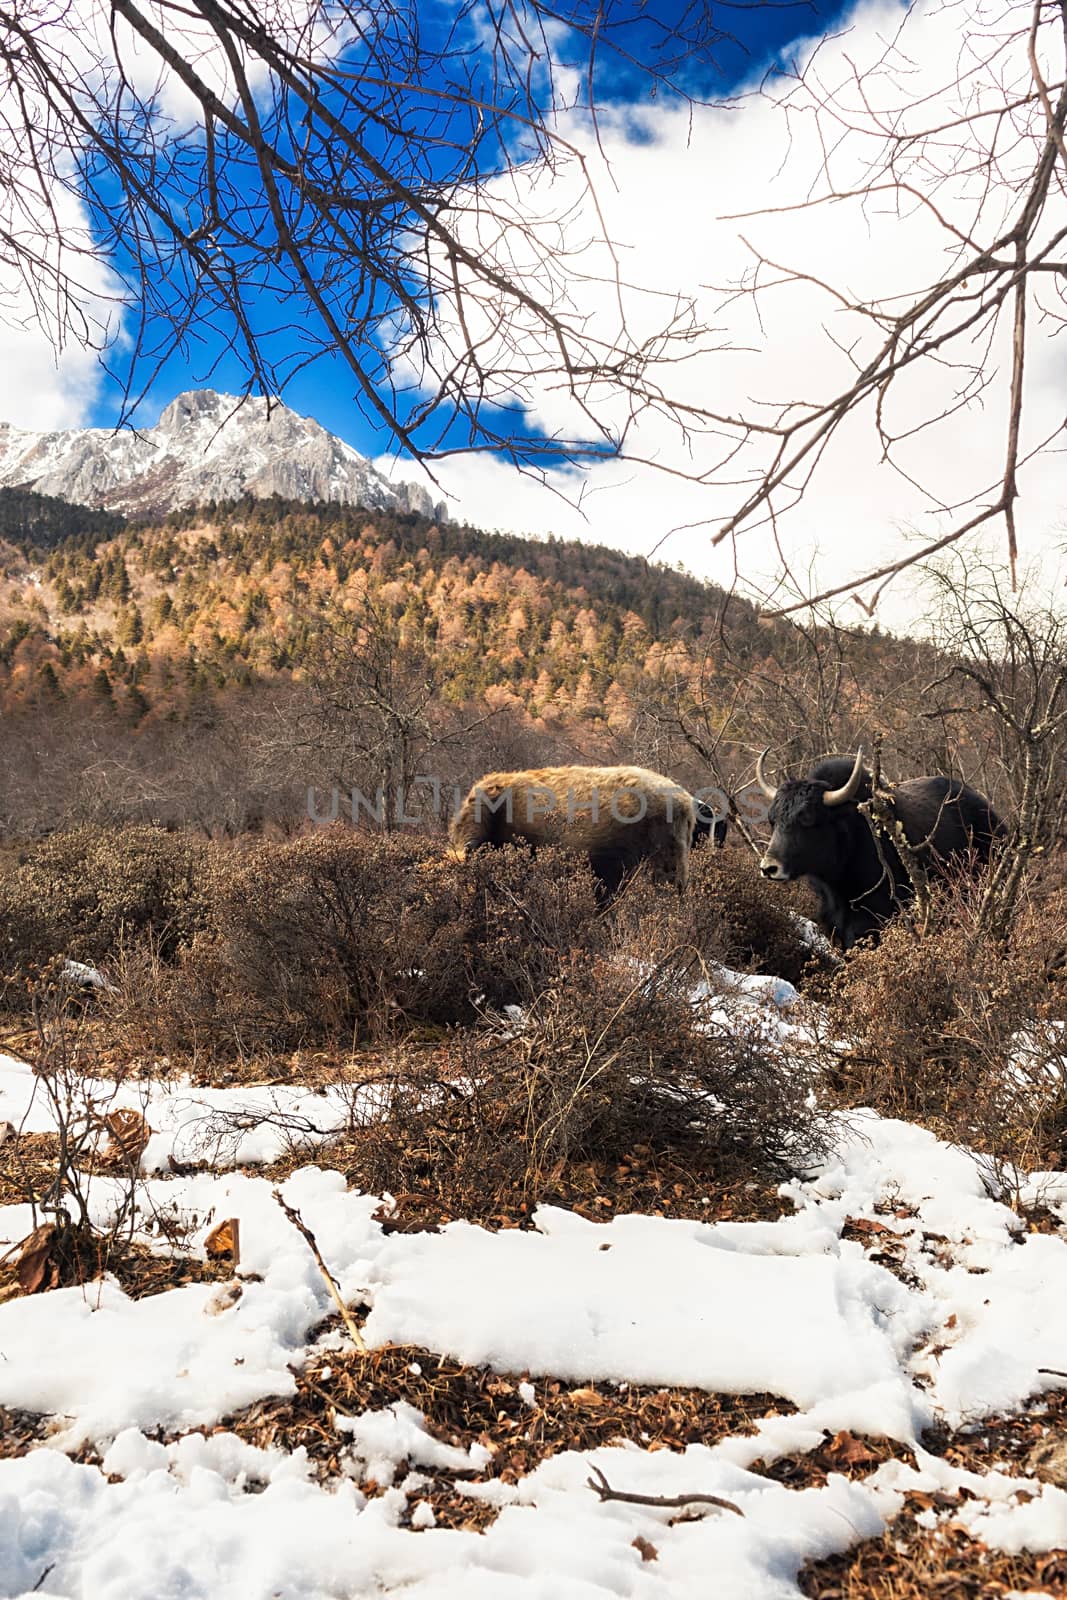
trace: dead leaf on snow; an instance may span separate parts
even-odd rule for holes
[[[863,1441],[843,1429],[827,1445],[824,1454],[827,1461],[834,1465],[845,1467],[855,1466],[876,1465],[880,1463],[880,1457]]]
[[[658,1549],[642,1536],[638,1535],[632,1540],[632,1547],[638,1550],[641,1555],[643,1561],[650,1561],[658,1559]]]
[[[132,1165],[137,1165],[153,1131],[142,1114],[135,1109],[121,1108],[111,1112],[103,1118],[103,1125],[114,1144]]]
[[[958,1495],[948,1493],[944,1491],[930,1491],[908,1490],[905,1495],[905,1503],[911,1510],[918,1511],[957,1508],[960,1504]]]
[[[230,1218],[221,1222],[209,1232],[205,1240],[205,1249],[208,1256],[216,1259],[229,1256],[237,1266],[240,1252],[240,1224],[238,1218]]]
[[[53,1222],[39,1226],[21,1242],[16,1274],[24,1294],[35,1294],[55,1287],[58,1281],[58,1265],[51,1256],[57,1237],[57,1228]]]
[[[847,1217],[844,1226],[857,1233],[871,1235],[883,1235],[890,1234],[895,1237],[899,1237],[895,1230],[874,1219],[860,1217],[856,1218]]]

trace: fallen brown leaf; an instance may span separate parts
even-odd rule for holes
[[[103,1117],[103,1125],[114,1144],[132,1165],[138,1164],[153,1131],[141,1113],[135,1109],[120,1108]]]
[[[959,1497],[942,1491],[931,1492],[915,1490],[908,1490],[905,1495],[905,1502],[912,1510],[929,1510],[955,1508],[959,1505]]]
[[[882,1235],[891,1234],[897,1238],[896,1231],[874,1219],[848,1217],[845,1222],[845,1226],[858,1233],[872,1235]]]
[[[833,1465],[839,1465],[843,1467],[873,1465],[879,1464],[880,1458],[868,1445],[847,1431],[842,1430],[826,1445],[824,1456]]]
[[[58,1281],[58,1265],[51,1256],[58,1235],[55,1223],[41,1224],[20,1245],[20,1252],[16,1268],[16,1275],[24,1294],[35,1294],[55,1287]]]
[[[240,1226],[238,1218],[230,1218],[219,1223],[205,1238],[205,1249],[208,1256],[216,1259],[229,1256],[236,1266],[239,1262],[240,1246]]]
[[[606,1404],[605,1397],[597,1391],[589,1387],[584,1387],[568,1391],[567,1398],[576,1404],[587,1406],[602,1406]]]

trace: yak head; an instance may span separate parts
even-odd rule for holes
[[[850,835],[856,820],[855,801],[870,793],[870,779],[863,767],[863,751],[861,746],[851,766],[837,758],[820,763],[809,778],[788,780],[776,788],[767,781],[764,771],[765,750],[757,760],[756,777],[764,796],[771,802],[768,819],[773,830],[759,867],[765,878],[783,882],[809,876],[831,883],[837,880],[849,854]]]

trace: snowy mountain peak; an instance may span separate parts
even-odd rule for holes
[[[180,394],[165,407],[155,427],[137,430],[83,429],[37,434],[0,423],[0,486],[23,487],[74,502],[131,513],[159,514],[188,505],[251,495],[310,501],[338,501],[374,509],[412,510],[442,520],[446,513],[420,485],[387,480],[370,462],[311,418],[303,418],[279,402],[260,397],[241,398],[201,388]]]
[[[227,413],[237,403],[232,397],[223,395],[213,390],[201,389],[183,392],[162,410],[157,427],[173,435],[191,420],[197,420],[206,416],[222,421]],[[253,409],[265,409],[266,402],[257,397],[251,397],[245,401],[245,405]]]

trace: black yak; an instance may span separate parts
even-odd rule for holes
[[[913,885],[893,841],[879,828],[877,836],[857,806],[872,795],[871,775],[864,769],[862,746],[854,759],[834,757],[819,762],[807,778],[789,780],[774,789],[764,775],[765,750],[757,762],[757,782],[770,803],[769,820],[773,831],[759,867],[765,877],[780,882],[807,876],[819,899],[823,931],[847,950],[859,939],[877,940],[882,926],[915,896]],[[938,775],[905,780],[890,788],[891,809],[926,870],[943,871],[951,863],[975,866],[987,863],[994,841],[1007,832],[988,800],[959,781]]]
[[[684,890],[688,880],[690,847],[695,824],[694,800],[686,789],[664,775],[639,767],[569,766],[487,774],[471,787],[451,827],[452,854],[464,856],[483,845],[498,845],[521,839],[535,846],[554,844],[585,853],[596,877],[601,900],[607,899],[642,861],[648,861],[656,874]]]
[[[695,822],[692,841],[694,847],[709,839],[717,849],[724,846],[728,830],[728,818],[717,814],[714,809],[702,800],[694,798]]]

